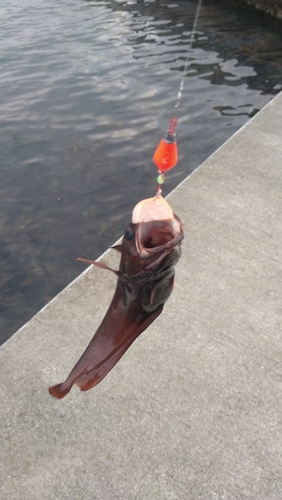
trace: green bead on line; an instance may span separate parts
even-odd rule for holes
[[[164,179],[165,181],[163,174],[161,174],[157,177],[157,181],[159,185],[164,183]]]

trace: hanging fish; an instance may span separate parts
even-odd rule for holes
[[[123,237],[121,245],[112,247],[121,252],[119,271],[114,271],[102,263],[78,259],[115,272],[118,277],[115,293],[105,317],[85,351],[64,382],[49,388],[50,394],[58,398],[63,398],[70,390],[73,385],[77,384],[81,390],[85,391],[97,385],[110,371],[134,341],[159,315],[162,311],[164,304],[170,295],[173,287],[174,277],[174,267],[181,255],[181,241],[183,237],[183,227],[181,222],[169,205],[162,196],[140,201],[133,210],[132,221],[128,226]]]

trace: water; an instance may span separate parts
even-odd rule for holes
[[[154,195],[156,188],[156,171],[150,157],[167,129],[176,99],[196,9],[195,1],[147,1],[140,3],[132,1],[40,0],[2,0],[0,10],[2,25],[1,55],[0,206],[0,341],[3,342],[86,267],[75,259],[78,255],[93,260],[120,236],[130,218],[132,207],[142,198]],[[178,166],[168,174],[164,189],[165,195],[260,109],[282,88],[282,26],[245,7],[205,0],[201,11],[196,38],[186,76],[177,129],[180,158]]]

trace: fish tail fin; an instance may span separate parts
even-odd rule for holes
[[[65,384],[57,384],[57,385],[50,387],[49,388],[49,392],[52,396],[58,398],[56,399],[61,399],[65,397],[67,395],[71,388],[71,386],[67,387],[64,390],[62,386]]]
[[[75,384],[83,391],[87,391],[100,383],[104,378],[112,369],[124,354],[134,341],[159,315],[162,311],[164,305],[160,305],[155,311],[150,314],[150,316],[143,320],[141,324],[133,331],[131,335],[120,344],[119,348],[114,351],[100,366],[90,372],[75,380]]]
[[[153,322],[163,309],[162,303],[156,310],[146,315],[136,325],[136,311],[129,311],[125,321],[121,321],[123,328],[117,327],[114,320],[111,305],[102,323],[98,329],[92,340],[79,360],[67,378],[63,383],[53,386],[49,388],[49,394],[61,400],[70,390],[75,383],[82,391],[86,391],[99,384],[115,365],[138,336]],[[116,343],[116,348],[112,348]]]

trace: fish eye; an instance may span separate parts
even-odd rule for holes
[[[131,231],[129,230],[127,230],[124,235],[124,236],[126,240],[131,241],[133,237],[133,235]]]

